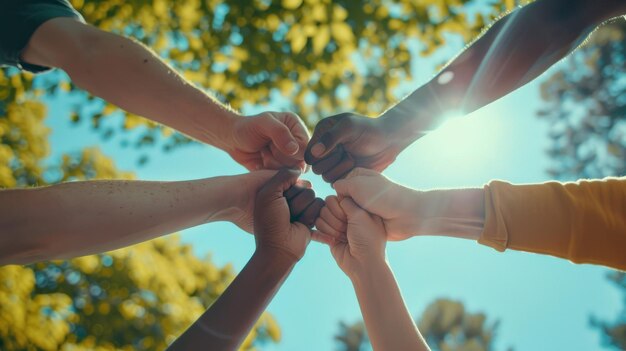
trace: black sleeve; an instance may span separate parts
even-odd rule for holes
[[[33,65],[23,62],[20,58],[22,52],[27,45],[31,37],[39,26],[48,20],[61,17],[70,18],[74,18],[80,21],[84,21],[81,15],[71,6],[67,0],[3,0],[0,4],[0,65],[5,65],[14,66],[24,70],[36,73],[47,70],[50,68]]]

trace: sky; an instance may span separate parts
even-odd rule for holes
[[[387,255],[412,316],[419,316],[428,304],[441,297],[462,301],[469,312],[485,312],[491,322],[500,321],[495,344],[497,351],[512,347],[516,350],[602,350],[599,331],[590,327],[590,316],[611,321],[622,307],[620,292],[606,280],[607,269],[589,265],[575,265],[567,261],[546,256],[509,251],[501,253],[472,241],[439,237],[421,237],[388,244]],[[516,183],[532,183],[550,180],[545,171],[550,163],[544,152],[548,145],[547,125],[534,115],[540,106],[539,91],[541,78],[506,97],[470,115],[451,121],[407,148],[384,174],[396,182],[419,189],[451,187],[481,187],[494,178]],[[267,310],[277,318],[282,330],[281,343],[263,348],[271,351],[312,350],[335,350],[333,337],[338,330],[338,321],[354,322],[362,317],[350,282],[338,268],[326,247],[318,243],[311,243],[304,258],[298,264]],[[149,163],[139,168],[136,163],[139,154],[134,150],[120,147],[118,137],[103,142],[87,125],[71,126],[68,117],[69,100],[53,99],[49,102],[48,125],[53,129],[50,138],[53,157],[88,146],[96,145],[115,160],[119,169],[134,171],[140,180],[185,180],[244,173],[244,169],[222,152],[210,146],[196,145],[181,148],[169,153],[151,152]],[[253,237],[229,223],[212,223],[181,232],[183,240],[193,245],[195,253],[201,256],[209,254],[217,265],[232,263],[237,271],[243,267],[254,250]],[[408,91],[418,87],[434,73],[435,64],[452,57],[462,46],[453,41],[433,58],[414,60],[413,80],[402,85]],[[332,189],[313,173],[303,176],[310,180],[319,197],[332,194]],[[280,109],[280,102],[264,109]],[[246,112],[254,113],[263,110],[257,107]]]

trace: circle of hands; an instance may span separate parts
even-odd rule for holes
[[[249,194],[256,192],[255,198],[247,201],[248,207],[235,222],[240,227],[255,234],[257,248],[275,250],[296,261],[302,258],[310,239],[330,245],[332,255],[341,269],[348,274],[373,259],[385,259],[385,244],[387,240],[401,240],[410,236],[408,219],[399,199],[406,188],[392,182],[379,173],[394,161],[401,148],[394,137],[374,119],[349,113],[332,116],[320,121],[310,139],[307,130],[294,113],[265,113],[252,118],[276,118],[282,123],[276,123],[276,128],[287,128],[296,139],[297,149],[284,147],[292,140],[264,137],[266,129],[249,126],[236,140],[252,140],[255,145],[243,151],[231,152],[236,160],[245,160],[244,166],[251,170],[260,168],[281,169],[277,171],[264,170],[250,173],[245,187]],[[324,200],[316,197],[310,182],[298,179],[304,166],[302,159],[327,182],[331,183],[337,194],[328,197]],[[262,152],[254,152],[262,145]]]

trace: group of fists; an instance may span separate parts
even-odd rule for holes
[[[338,195],[328,196],[325,201],[317,197],[309,181],[299,180],[300,171],[286,168],[279,171],[261,187],[256,196],[254,210],[254,231],[258,249],[267,248],[276,249],[297,261],[303,256],[307,245],[311,239],[328,244],[334,257],[342,270],[348,274],[367,259],[383,259],[386,240],[399,240],[410,235],[406,218],[399,209],[398,202],[403,191],[411,191],[389,181],[379,173],[391,163],[402,149],[378,120],[346,113],[324,119],[319,123],[305,149],[297,151],[312,168],[313,172],[322,176],[324,180],[332,184]],[[278,161],[281,152],[265,151],[267,157],[264,163]]]

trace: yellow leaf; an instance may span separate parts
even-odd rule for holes
[[[331,24],[332,34],[335,39],[340,43],[349,42],[355,39],[351,27],[347,24],[343,22],[335,22]]]
[[[283,7],[289,10],[293,10],[298,8],[302,4],[302,0],[282,0],[282,3]]]
[[[321,54],[323,50],[326,46],[330,40],[330,29],[328,25],[320,25],[316,33],[313,37],[312,43],[313,45],[313,52],[317,55]]]

